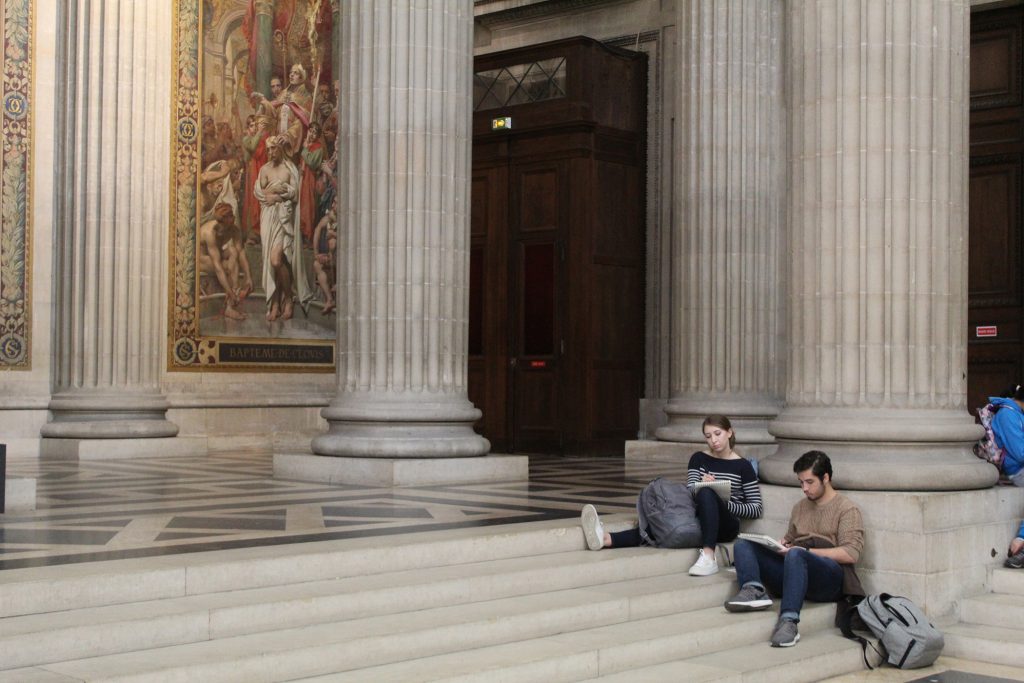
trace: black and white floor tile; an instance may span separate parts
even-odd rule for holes
[[[9,475],[37,477],[37,510],[0,515],[0,569],[174,554],[233,548],[373,536],[575,517],[584,503],[594,503],[602,513],[631,512],[639,489],[656,476],[685,477],[685,462],[627,462],[620,458],[583,458],[531,457],[529,482],[394,488],[338,486],[273,479],[269,453],[246,452],[190,458],[158,458],[100,461],[34,461],[9,463]]]

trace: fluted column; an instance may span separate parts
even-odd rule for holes
[[[781,445],[777,454],[761,466],[762,477],[775,483],[794,484],[793,459],[810,448],[821,448],[834,457],[837,484],[849,488],[911,490],[965,489],[993,484],[997,471],[973,456],[969,448],[981,432],[966,411],[967,201],[968,125],[968,4],[966,0],[920,0],[890,3],[873,0],[823,0],[787,3],[791,119],[790,212],[792,227],[789,336],[791,340],[785,411],[769,427]]]
[[[272,56],[274,48],[273,33],[273,19],[274,5],[273,0],[255,0],[254,6],[255,22],[254,32],[256,49],[255,54],[255,67],[253,71],[255,78],[255,90],[263,93],[266,97],[271,98],[270,81],[273,75],[273,69]]]
[[[127,0],[70,0],[62,5],[62,26],[57,123],[59,134],[56,175],[55,245],[57,249],[54,390],[50,404],[53,420],[42,428],[42,436],[84,439],[173,436],[178,428],[165,418],[167,403],[160,389],[161,331],[165,300],[164,256],[167,242],[169,169],[168,135],[157,133],[168,129],[171,3]]]
[[[339,178],[338,386],[336,399],[322,413],[329,423],[329,432],[314,439],[311,447],[318,454],[385,458],[478,456],[487,452],[490,444],[471,429],[481,413],[467,399],[469,183],[471,144],[472,1],[464,0],[355,0],[341,3],[341,103],[339,116],[341,155]]]
[[[770,448],[774,441],[767,431],[768,421],[777,415],[781,401],[781,226],[784,194],[781,1],[751,2],[744,0],[680,0],[678,24],[680,34],[681,94],[677,156],[677,223],[673,248],[673,296],[671,396],[666,408],[670,422],[655,433],[660,440],[702,444],[701,421],[709,413],[723,413],[731,417],[744,453],[753,455]]]

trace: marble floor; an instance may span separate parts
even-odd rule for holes
[[[625,463],[622,458],[584,458],[530,457],[530,481],[469,485],[381,488],[329,485],[274,479],[269,452],[238,452],[205,456],[96,461],[16,461],[8,464],[8,474],[37,477],[37,510],[0,515],[0,570],[4,569],[339,539],[575,517],[584,503],[594,502],[602,513],[633,511],[638,490],[655,476],[685,477],[685,463]]]

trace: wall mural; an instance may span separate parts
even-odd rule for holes
[[[30,181],[32,168],[30,159],[32,124],[31,109],[33,70],[33,6],[31,0],[0,0],[0,12],[4,41],[2,64],[3,143],[0,158],[0,195],[2,202],[0,213],[0,370],[31,370],[30,338],[31,324],[30,289],[31,259],[30,209],[31,205]]]
[[[333,370],[336,322],[334,285],[336,281],[335,184],[338,91],[334,69],[339,0],[181,0],[175,4],[175,113],[172,132],[173,195],[171,221],[170,369],[287,368]]]

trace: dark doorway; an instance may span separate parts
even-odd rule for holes
[[[624,441],[636,437],[643,378],[644,166],[646,59],[642,54],[609,48],[589,38],[576,38],[476,58],[470,296],[470,399],[485,413],[477,429],[492,442],[493,451],[559,453],[622,453]]]
[[[1024,259],[1022,255],[1022,153],[1024,149],[1024,103],[1022,99],[1022,22],[1024,7],[1019,6],[971,13],[969,240],[969,279],[968,406],[972,413],[986,402],[987,396],[999,393],[1012,382],[1024,382],[1024,347],[1021,343],[1024,318]]]

